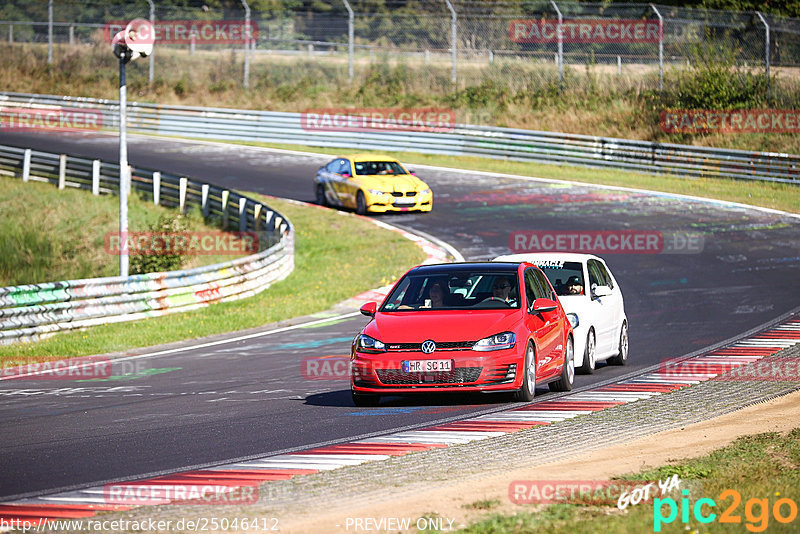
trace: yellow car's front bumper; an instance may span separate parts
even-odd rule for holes
[[[433,202],[433,193],[424,194],[418,193],[413,197],[404,196],[402,197],[395,197],[390,194],[377,195],[370,193],[365,196],[368,211],[376,213],[393,212],[418,211],[426,212],[431,211]]]

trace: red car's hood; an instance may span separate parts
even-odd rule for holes
[[[386,343],[420,343],[429,339],[439,342],[476,341],[489,336],[511,330],[520,318],[521,310],[471,310],[408,312],[380,312],[375,315],[375,319],[365,327],[364,334]]]

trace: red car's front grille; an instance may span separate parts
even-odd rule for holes
[[[376,369],[375,371],[379,379],[383,384],[392,385],[442,384],[460,384],[476,382],[479,378],[483,367],[460,367],[448,372],[428,373],[406,373],[398,369]]]
[[[470,350],[476,342],[474,341],[459,341],[457,342],[436,342],[436,351],[443,350]],[[421,352],[421,343],[385,343],[389,352]]]

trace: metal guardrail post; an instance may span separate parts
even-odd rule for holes
[[[52,64],[53,60],[53,0],[49,0],[48,5],[48,64]]]
[[[209,214],[210,208],[208,200],[209,194],[209,184],[203,184],[201,187],[201,206],[203,218],[208,218]]]
[[[342,0],[348,12],[348,52],[349,62],[348,66],[349,82],[352,83],[354,78],[354,13],[348,1],[349,0]]]
[[[663,92],[663,23],[663,18],[662,16],[654,4],[650,4],[650,6],[658,18],[659,20],[659,64],[659,90]]]
[[[92,195],[99,195],[100,173],[101,160],[95,159],[92,163]]]
[[[245,10],[245,30],[246,34],[244,52],[244,75],[243,86],[248,89],[249,83],[249,49],[250,51],[249,43],[251,31],[250,28],[250,9],[246,0],[240,0]]]
[[[245,232],[247,228],[247,214],[246,210],[247,204],[247,199],[244,197],[240,197],[239,200],[238,210],[239,226],[239,232]]]
[[[770,27],[766,20],[760,11],[756,11],[757,15],[765,27],[765,70],[767,81],[767,90],[769,93],[770,85]]]
[[[30,149],[25,149],[23,160],[23,165],[22,178],[23,182],[29,181],[30,175],[31,160],[32,150]]]
[[[558,18],[557,31],[558,53],[559,88],[560,93],[563,89],[563,17],[561,12],[554,0],[551,0],[551,4],[556,11]]]
[[[450,1],[451,0],[445,0],[446,3],[451,13],[451,39],[452,61],[451,83],[455,86],[457,82],[457,14]]]
[[[150,53],[149,59],[149,63],[148,80],[149,84],[152,84],[154,79],[154,55]],[[149,10],[150,21],[155,30],[155,6],[153,0],[147,0],[149,5],[150,11]]]
[[[13,24],[9,24],[8,39],[9,44],[13,44],[13,38],[14,40],[13,33]]]
[[[157,171],[153,173],[153,202],[157,207],[160,203],[161,183],[161,172]]]
[[[186,200],[188,183],[188,179],[185,177],[181,177],[179,180],[179,211],[182,215],[186,213]]]
[[[61,190],[65,189],[66,183],[66,169],[67,157],[64,153],[59,156],[58,186],[58,189]]]

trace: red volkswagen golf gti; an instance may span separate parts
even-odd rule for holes
[[[382,395],[400,395],[447,391],[513,392],[515,400],[528,401],[534,397],[536,385],[547,384],[555,391],[571,390],[574,377],[573,342],[571,326],[547,278],[539,268],[529,263],[464,263],[418,266],[407,272],[396,284],[379,309],[375,302],[366,303],[360,311],[372,319],[354,339],[351,352],[351,386],[353,401],[358,406],[376,405]]]

